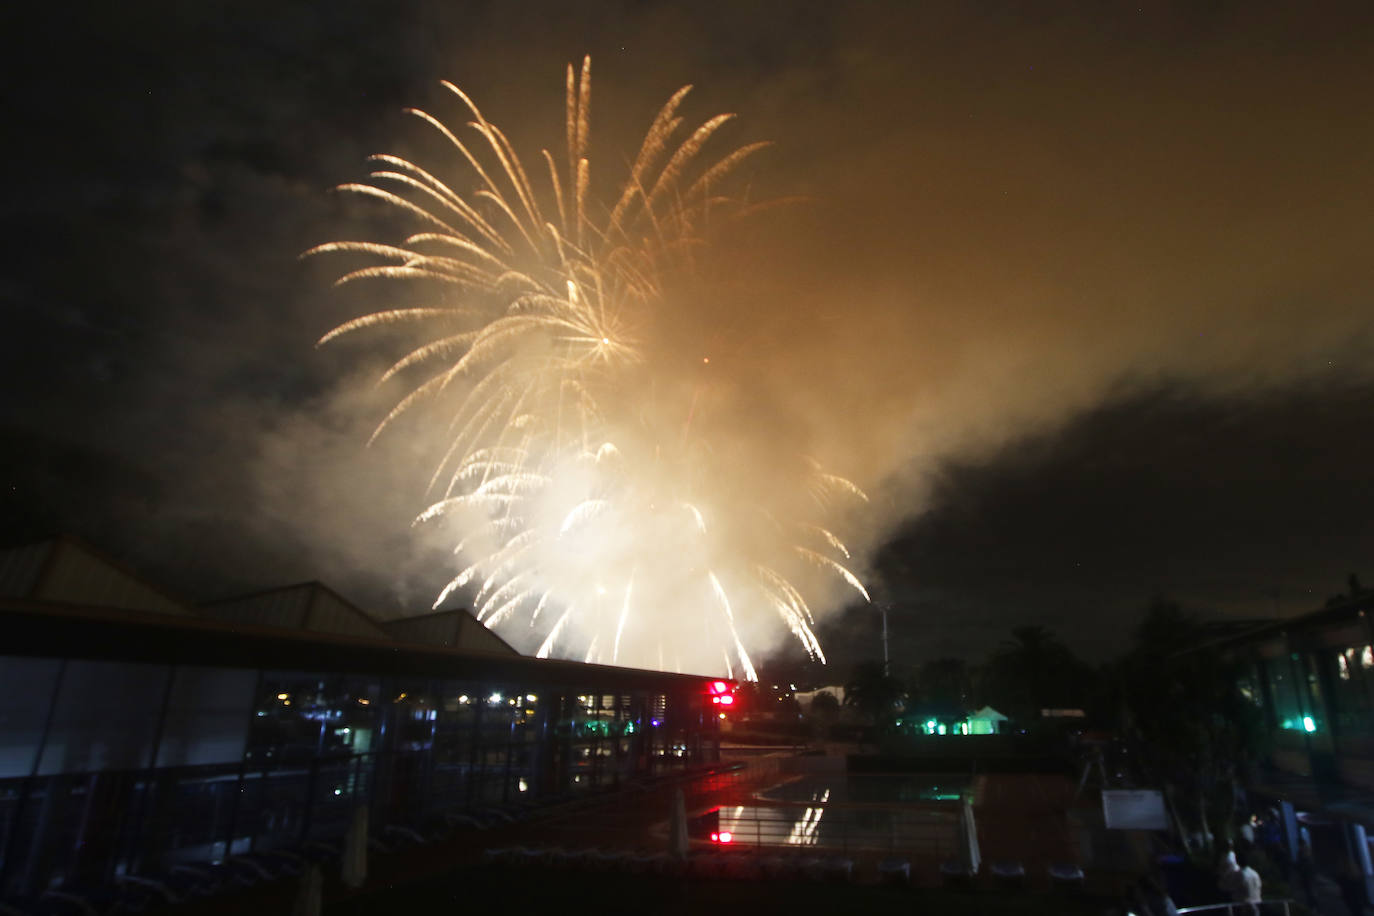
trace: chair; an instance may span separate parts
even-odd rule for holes
[[[880,881],[887,884],[909,884],[911,867],[908,860],[897,857],[888,857],[879,861],[877,866]]]

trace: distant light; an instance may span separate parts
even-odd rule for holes
[[[651,727],[658,727],[662,724],[660,719],[654,718],[651,721]]]
[[[502,695],[499,693],[493,693],[489,698],[489,702],[493,704],[499,703],[502,699]]]
[[[341,796],[343,790],[339,787],[335,787],[333,790],[333,794],[336,796]]]
[[[1302,720],[1304,730],[1309,733],[1315,732],[1316,728],[1314,720],[1311,716],[1304,716]]]
[[[537,701],[538,697],[533,694],[526,694],[526,700],[532,703]]]
[[[518,792],[524,792],[528,791],[528,784],[525,778],[521,777],[518,782]]]
[[[467,704],[470,702],[470,698],[465,694],[459,696],[458,700],[460,704]]]
[[[280,693],[276,695],[278,700],[285,700],[289,699],[289,693]]]

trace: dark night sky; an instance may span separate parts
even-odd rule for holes
[[[850,533],[883,570],[865,577],[889,595],[895,644],[908,657],[980,653],[1020,622],[1042,622],[1092,658],[1119,650],[1138,612],[1157,593],[1219,616],[1264,617],[1316,608],[1355,571],[1374,582],[1374,223],[1373,16],[1364,4],[821,3],[341,3],[11,4],[3,16],[8,175],[5,193],[0,477],[9,539],[50,529],[74,530],[194,598],[317,577],[389,614],[428,607],[435,555],[410,534],[420,460],[404,442],[360,448],[383,403],[369,387],[380,357],[360,349],[313,350],[318,335],[357,310],[300,251],[336,237],[366,237],[374,213],[327,190],[363,174],[368,153],[409,150],[418,129],[399,110],[435,102],[440,77],[462,85],[521,148],[558,143],[563,65],[589,51],[595,64],[597,143],[624,150],[671,90],[694,82],[693,113],[739,112],[739,139],[777,141],[756,181],[765,193],[804,193],[809,202],[768,225],[735,271],[743,317],[771,329],[750,370],[811,450],[875,497]],[[842,661],[871,651],[874,613],[836,611],[826,627]]]

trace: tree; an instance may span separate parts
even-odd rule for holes
[[[845,686],[845,705],[852,707],[871,723],[881,730],[886,730],[894,723],[903,706],[906,691],[900,680],[887,674],[883,662],[864,662],[856,666]]]
[[[1026,625],[1012,629],[1012,638],[994,650],[988,662],[983,684],[986,702],[1023,724],[1034,723],[1040,719],[1040,710],[1047,708],[1084,708],[1096,693],[1096,676],[1092,669],[1080,660],[1045,627],[1038,625]]]
[[[1188,834],[1228,837],[1235,817],[1235,788],[1263,751],[1264,732],[1259,708],[1240,691],[1241,665],[1202,643],[1199,621],[1172,602],[1159,598],[1150,606],[1137,630],[1134,648],[1117,666],[1120,716],[1118,728],[1127,741],[1132,775],[1141,784],[1163,789],[1186,845],[1191,848]]]
[[[974,678],[970,666],[962,659],[947,657],[929,661],[922,666],[915,680],[915,692],[922,702],[949,706],[962,710],[969,710],[974,704]]]
[[[821,691],[813,696],[810,703],[809,714],[815,717],[825,717],[832,721],[838,716],[840,705],[834,694],[827,691]]]

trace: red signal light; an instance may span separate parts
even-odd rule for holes
[[[722,701],[722,697],[718,696],[712,696],[712,700],[713,704],[720,704]]]
[[[729,690],[729,686],[725,681],[716,680],[710,686],[711,692],[715,694],[724,694]]]
[[[732,705],[735,701],[735,697],[731,695],[725,695],[720,697],[716,698],[721,705]]]
[[[719,843],[731,843],[733,840],[733,836],[731,832],[727,831],[719,831]]]

